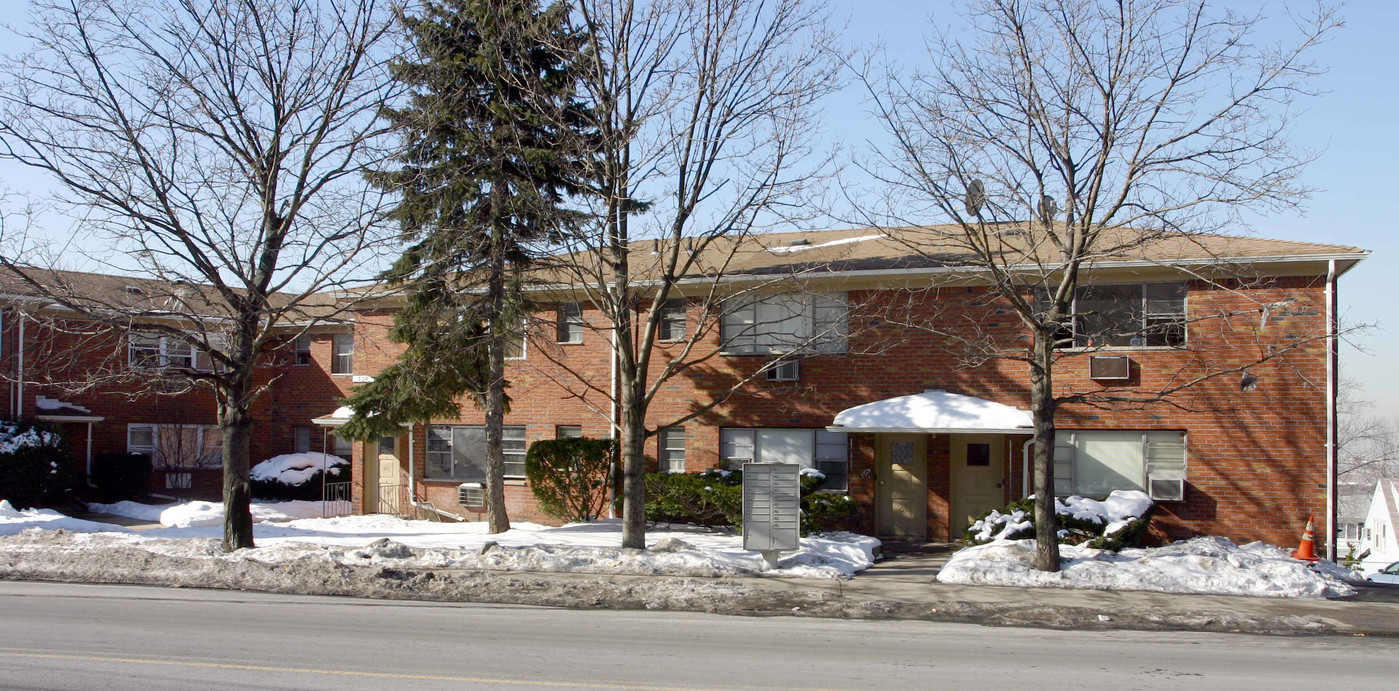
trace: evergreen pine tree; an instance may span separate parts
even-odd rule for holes
[[[574,97],[575,66],[584,45],[581,37],[567,29],[568,6],[560,2],[541,10],[535,0],[427,0],[416,15],[400,15],[417,54],[392,65],[394,77],[411,88],[412,100],[402,109],[386,109],[382,115],[404,134],[401,168],[370,174],[369,183],[402,195],[394,214],[408,249],[383,276],[389,284],[403,287],[405,306],[397,315],[389,336],[407,347],[400,359],[348,399],[356,414],[343,431],[360,439],[399,433],[400,424],[460,416],[459,398],[468,394],[486,413],[488,530],[493,533],[509,529],[503,493],[502,423],[507,404],[504,365],[510,342],[524,339],[523,326],[529,308],[522,289],[526,273],[546,246],[582,218],[566,206],[566,197],[582,189],[575,179],[588,138],[578,131],[581,111]]]

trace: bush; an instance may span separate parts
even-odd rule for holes
[[[698,473],[653,473],[646,475],[646,519],[653,523],[685,523],[712,528],[728,528],[738,530],[742,528],[742,485],[743,475],[741,471],[710,470]],[[807,472],[800,477],[801,535],[833,529],[857,514],[857,504],[846,495],[819,492],[826,479],[819,473]]]
[[[616,444],[614,439],[564,438],[534,442],[526,453],[526,476],[535,497],[546,514],[569,522],[588,521],[599,517],[607,505],[608,493],[607,482],[609,466]]]
[[[109,503],[125,500],[139,501],[145,499],[148,493],[152,467],[151,458],[148,454],[128,453],[104,453],[96,456],[94,460],[92,480],[96,486],[96,491],[103,501]]]
[[[29,423],[0,422],[0,499],[8,499],[17,509],[69,500],[79,480],[65,442],[60,433]]]
[[[1060,523],[1059,544],[1081,545],[1114,551],[1138,545],[1149,529],[1150,523],[1157,506],[1141,491],[1115,491],[1102,501],[1075,496],[1055,500],[1056,510]],[[1003,509],[993,509],[983,514],[964,529],[963,542],[969,545],[985,544],[997,540],[1034,539],[1034,496],[1010,503]],[[1111,523],[1110,514],[1129,506],[1144,507],[1125,516],[1126,524],[1109,535],[1104,533]]]

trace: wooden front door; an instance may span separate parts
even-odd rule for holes
[[[373,513],[399,514],[400,483],[399,478],[400,463],[397,450],[398,437],[386,436],[379,439],[377,454],[377,504]]]
[[[975,518],[988,510],[1002,508],[1005,504],[1004,492],[1005,470],[1005,438],[1000,435],[968,435],[951,435],[950,443],[951,505],[949,533],[954,540],[960,538],[966,526]]]
[[[911,539],[927,539],[927,482],[926,435],[908,434],[889,434],[879,436],[876,467],[878,531],[880,535]]]

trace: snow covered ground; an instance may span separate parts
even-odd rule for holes
[[[289,563],[308,558],[355,566],[389,566],[406,569],[448,568],[559,572],[693,576],[751,576],[761,571],[761,554],[743,550],[741,536],[687,527],[648,530],[648,551],[620,549],[621,527],[619,520],[551,527],[517,522],[507,533],[487,534],[485,523],[443,523],[406,520],[391,516],[375,515],[296,519],[294,515],[312,506],[319,513],[319,502],[258,503],[254,507],[256,548],[227,556],[211,549],[211,543],[222,537],[222,505],[200,502],[162,507],[125,502],[112,505],[91,505],[92,510],[148,520],[157,515],[165,527],[133,533],[124,528],[68,518],[53,511],[0,513],[0,534],[12,534],[31,527],[122,533],[120,539],[103,541],[106,545],[138,548],[168,556],[221,559],[247,559],[265,563]],[[830,533],[803,539],[800,551],[783,553],[778,569],[766,574],[781,577],[833,579],[848,578],[871,565],[878,539],[849,533]]]
[[[1117,553],[1078,546],[1061,546],[1062,570],[1056,573],[1039,572],[1032,567],[1036,543],[1032,540],[999,541],[964,549],[955,554],[939,573],[938,580],[944,583],[1039,587],[1076,588],[1276,597],[1320,598],[1349,595],[1356,591],[1345,581],[1360,579],[1354,573],[1324,561],[1313,567],[1291,558],[1283,549],[1257,542],[1240,546],[1222,537],[1200,537],[1157,548],[1125,549]]]

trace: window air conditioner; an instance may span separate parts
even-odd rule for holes
[[[1130,380],[1131,366],[1131,360],[1125,356],[1091,356],[1089,360],[1090,378],[1094,380]]]
[[[1177,477],[1164,477],[1150,476],[1148,480],[1150,498],[1156,501],[1184,501],[1184,479]]]
[[[787,382],[798,381],[800,376],[800,360],[788,360],[776,363],[771,369],[767,370],[766,375],[767,381],[780,382]]]
[[[484,490],[481,483],[462,483],[458,489],[458,505],[464,508],[480,508],[484,507]]]

